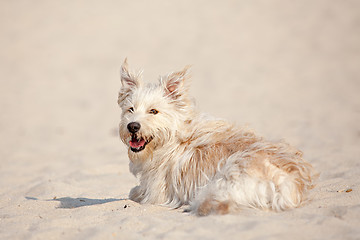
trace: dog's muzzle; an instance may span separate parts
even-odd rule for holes
[[[148,140],[144,139],[143,137],[139,137],[137,133],[138,133],[141,127],[140,123],[136,122],[132,122],[127,125],[128,132],[129,131],[131,134],[131,139],[129,142],[130,147],[131,151],[135,152],[139,152],[145,149],[146,145],[153,139],[151,138]]]

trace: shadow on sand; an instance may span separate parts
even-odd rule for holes
[[[62,198],[57,198],[46,200],[47,201],[57,201],[61,203],[58,207],[58,208],[62,208],[69,209],[82,207],[87,206],[97,205],[118,201],[124,201],[128,199],[118,199],[114,198],[104,199],[96,199],[82,198],[78,198],[64,197]],[[32,197],[25,197],[26,199],[31,200],[39,200],[39,199]]]

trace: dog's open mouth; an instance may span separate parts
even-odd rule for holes
[[[139,152],[145,149],[146,145],[153,139],[151,138],[148,140],[146,140],[142,137],[138,138],[136,134],[134,134],[131,136],[131,140],[129,142],[130,147],[131,151],[135,152]]]

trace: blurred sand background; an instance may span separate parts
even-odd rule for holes
[[[0,239],[278,239],[360,239],[360,35],[360,2],[355,0],[334,1],[308,0],[289,1],[285,0],[209,1],[160,1],[27,1],[0,1]],[[236,215],[214,216],[199,218],[183,212],[184,208],[174,210],[158,206],[140,205],[127,199],[128,193],[138,182],[129,172],[126,150],[118,138],[117,129],[120,113],[116,103],[120,86],[119,73],[120,65],[126,56],[132,69],[144,69],[145,80],[156,81],[159,75],[178,70],[189,63],[193,65],[192,93],[196,98],[199,109],[242,125],[246,124],[268,139],[284,139],[304,151],[305,157],[322,173],[317,187],[312,192],[313,200],[302,208],[282,213],[271,213],[248,210]]]

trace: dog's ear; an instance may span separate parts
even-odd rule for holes
[[[137,74],[135,74],[129,71],[127,60],[127,58],[126,57],[121,67],[121,78],[122,88],[130,88],[139,87],[140,83],[141,72],[140,72]]]
[[[134,72],[129,71],[127,60],[127,57],[121,67],[121,73],[120,71],[121,76],[121,80],[122,86],[119,92],[118,99],[118,104],[119,104],[126,98],[130,95],[133,90],[141,86],[141,79],[142,71],[141,71],[136,74],[132,73]]]
[[[170,97],[174,99],[176,99],[186,94],[188,90],[188,79],[190,78],[189,73],[190,66],[186,66],[182,71],[172,73],[164,77],[160,77],[160,82],[163,87],[165,91],[165,95]]]

